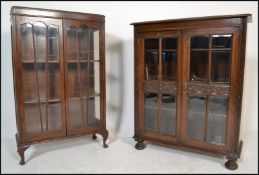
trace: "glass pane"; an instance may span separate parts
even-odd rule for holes
[[[80,97],[80,87],[78,69],[78,64],[76,63],[69,63],[68,66],[68,93],[69,97]]]
[[[80,65],[80,70],[81,86],[81,96],[83,97],[87,97],[88,81],[88,63],[84,62],[85,63],[81,62]]]
[[[226,143],[225,138],[226,140],[226,135],[227,115],[227,109],[228,101],[227,97],[216,97],[210,96],[209,110],[208,117],[208,127],[207,142],[217,144],[224,144]]]
[[[163,38],[162,41],[162,49],[177,49],[177,38]]]
[[[94,124],[98,124],[100,120],[100,97],[98,96],[94,97],[92,97],[88,99],[88,124],[90,125]]]
[[[21,39],[21,50],[22,60],[25,61],[29,61],[33,62],[34,60],[33,46],[32,29],[32,25],[27,23],[20,25]]]
[[[145,39],[145,50],[151,49],[154,50],[158,50],[159,48],[159,39],[155,38],[151,39]]]
[[[157,123],[158,107],[158,95],[154,93],[145,93],[144,106],[145,104],[144,115],[144,125],[145,131],[156,132]]]
[[[176,96],[174,95],[167,94],[163,94],[162,96],[161,94],[161,99],[160,116],[160,134],[163,134],[175,136],[176,134]]]
[[[46,100],[46,72],[45,63],[38,63],[37,65],[36,63],[37,73],[38,87],[39,93],[39,97],[41,102],[45,102]],[[37,95],[36,97],[38,97]]]
[[[54,131],[62,129],[61,108],[61,104],[60,102],[58,102],[53,103],[48,103],[48,131]]]
[[[77,30],[75,26],[72,26],[67,28],[67,49],[66,49],[68,57],[68,60],[77,60],[77,42],[76,40]]]
[[[99,67],[99,62],[90,62],[89,65],[90,63],[89,72],[89,88],[88,90],[89,96],[93,96],[95,94],[99,94],[100,92],[100,84]]]
[[[212,48],[231,48],[232,36],[231,34],[227,35],[212,35]]]
[[[90,60],[99,60],[99,30],[91,29],[90,30]]]
[[[177,52],[175,51],[167,51],[162,53],[162,80],[166,80],[168,81],[172,80],[176,80],[177,74]]]
[[[88,60],[88,55],[89,39],[89,29],[84,25],[82,25],[77,29],[78,33],[78,46],[79,56],[80,60]]]
[[[48,60],[50,61],[54,60],[58,60],[59,58],[59,34],[58,27],[51,25],[49,26],[48,27]]]
[[[55,64],[50,64],[46,65],[48,66],[48,96],[49,100],[60,99],[60,73],[59,64],[57,64],[53,63]]]
[[[145,54],[145,64],[144,75],[145,75],[144,79],[147,80],[157,80],[158,78],[158,71],[159,61],[159,57],[158,52],[154,52],[146,51]]]
[[[209,45],[209,36],[195,36],[191,37],[191,49],[208,49]]]
[[[46,26],[45,24],[41,22],[38,22],[34,24],[34,31],[33,29],[35,44],[35,55],[37,62],[45,62],[46,60],[46,30]]]
[[[206,104],[206,97],[198,96],[190,96],[189,99],[189,106],[188,125],[188,136],[189,138],[198,140],[203,141],[204,139],[205,118]]]
[[[83,127],[82,112],[83,112],[82,109],[82,104],[80,99],[70,99],[68,100],[69,104],[68,110],[69,112],[68,111],[69,118],[68,116],[69,120],[69,123],[70,127],[75,128],[79,127]]]
[[[23,86],[24,98],[24,102],[32,102],[32,101],[36,102],[38,101],[37,86],[36,75],[34,65],[35,64],[25,63],[23,65]]]
[[[229,82],[230,67],[230,63],[231,51],[212,51],[212,56],[211,73],[211,81],[220,82]]]
[[[190,81],[207,81],[208,75],[208,51],[191,51],[190,62]]]
[[[38,103],[32,103],[30,104],[24,104],[25,123],[25,129],[27,133],[35,133],[42,132],[41,125],[41,121],[39,109]],[[43,112],[44,112],[44,110],[40,110]]]

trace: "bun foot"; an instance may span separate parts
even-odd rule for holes
[[[238,163],[237,165],[236,161],[232,160],[228,160],[225,164],[225,167],[230,170],[236,170],[238,167]]]
[[[144,141],[136,143],[135,148],[138,150],[143,150],[145,147],[144,143],[142,142]]]

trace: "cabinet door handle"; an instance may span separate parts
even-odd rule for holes
[[[185,95],[186,91],[186,83],[183,83],[183,92]]]

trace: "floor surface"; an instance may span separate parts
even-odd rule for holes
[[[137,150],[134,148],[135,142],[132,138],[115,138],[110,136],[108,140],[109,147],[105,149],[102,146],[102,138],[97,134],[97,140],[92,140],[91,136],[87,136],[44,143],[31,146],[25,153],[26,164],[21,167],[18,163],[20,159],[16,151],[16,144],[14,138],[2,138],[1,149],[1,173],[258,173],[258,146],[257,133],[249,133],[251,134],[246,134],[247,138],[245,138],[241,157],[238,161],[239,168],[234,171],[228,170],[224,167],[225,159],[224,157],[217,157],[204,154],[185,151],[168,147],[155,144],[148,142],[144,150]]]

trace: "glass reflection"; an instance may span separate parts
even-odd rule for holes
[[[162,49],[177,49],[177,38],[163,38],[162,41]]]
[[[191,51],[190,62],[190,81],[207,81],[208,77],[208,51]]]
[[[159,57],[158,52],[145,52],[145,62],[144,75],[145,75],[144,79],[147,80],[157,80],[158,78],[158,71],[159,61]]]
[[[174,95],[166,94],[162,94],[161,97],[160,118],[160,134],[162,134],[174,136],[176,135],[176,96]]]
[[[145,50],[151,49],[156,50],[160,49],[159,48],[159,40],[157,38],[153,38],[151,39],[145,39]]]
[[[189,99],[189,106],[188,125],[188,137],[192,139],[203,141],[204,139],[205,118],[206,104],[206,97],[202,96],[190,96]]]
[[[168,52],[163,52],[162,55],[162,80],[176,80],[177,72],[177,52],[175,51],[171,52],[173,51],[166,51]]]
[[[144,127],[145,131],[154,132],[156,132],[157,121],[158,109],[158,95],[154,93],[145,93],[144,106],[145,104],[144,113]]]
[[[191,49],[208,49],[209,45],[209,36],[195,36],[191,37]]]
[[[229,51],[212,51],[211,75],[211,81],[218,82],[229,82],[230,66],[230,60],[231,52]]]
[[[51,60],[58,60],[59,58],[59,51],[58,53],[59,48],[57,47],[59,47],[58,43],[59,45],[58,34],[58,27],[51,25],[49,26],[48,27],[48,59]]]
[[[232,39],[232,35],[230,34],[228,35],[212,35],[212,48],[231,48]]]
[[[208,127],[207,142],[215,144],[225,144],[226,141],[225,141],[227,118],[227,107],[228,101],[227,97],[214,97],[212,96],[208,98],[210,102],[209,104],[208,123]]]
[[[20,25],[21,39],[21,50],[22,60],[25,61],[29,61],[33,62],[34,60],[33,48],[32,31],[32,25],[28,23],[25,23]]]

